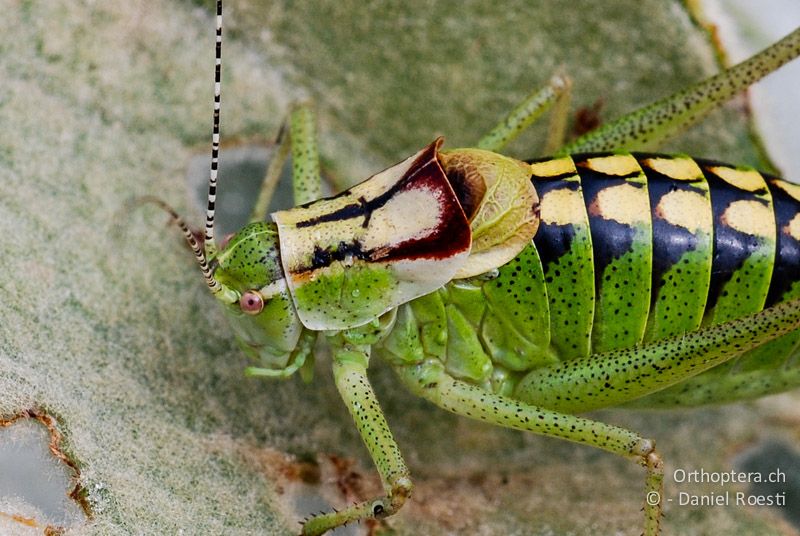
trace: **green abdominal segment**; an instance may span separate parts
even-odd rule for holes
[[[797,353],[800,346],[800,332],[793,331],[755,347],[728,335],[714,335],[724,350],[708,356],[716,366],[694,365],[673,378],[654,367],[651,379],[640,371],[654,360],[684,354],[680,340],[695,332],[732,321],[800,296],[800,187],[750,170],[681,156],[619,153],[578,155],[532,162],[532,178],[541,202],[540,226],[530,246],[494,273],[451,282],[439,291],[400,307],[394,328],[377,350],[395,364],[416,364],[428,359],[440,360],[452,377],[516,399],[567,411],[631,402],[648,406],[694,405],[758,396],[800,384]],[[577,401],[543,400],[538,393],[544,384],[557,396],[569,396],[572,385],[555,386],[559,382],[582,382]],[[611,354],[622,360],[613,371],[602,364]],[[706,351],[708,339],[700,337],[690,343]],[[636,361],[629,356],[638,355],[648,363]],[[588,374],[575,376],[578,367]]]

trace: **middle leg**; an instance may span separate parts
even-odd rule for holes
[[[571,93],[571,80],[566,76],[560,73],[553,76],[544,87],[531,93],[488,133],[477,142],[477,148],[498,152],[517,137],[551,107],[555,107],[551,121],[545,151],[554,150],[562,145],[565,133]]]
[[[384,489],[384,495],[352,505],[341,510],[312,517],[304,524],[302,534],[306,536],[316,536],[348,523],[369,519],[381,519],[396,513],[411,494],[412,484],[408,470],[371,386],[366,374],[369,358],[369,346],[347,344],[341,336],[331,337],[333,356],[333,368],[336,385],[378,470]]]
[[[276,140],[277,148],[269,164],[260,188],[258,196],[250,217],[251,222],[262,221],[265,216],[285,163],[291,150],[293,168],[292,173],[293,195],[295,205],[311,202],[322,197],[322,188],[319,158],[316,136],[316,124],[313,109],[308,103],[300,103],[293,106],[286,122],[282,125]]]

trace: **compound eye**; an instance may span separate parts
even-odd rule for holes
[[[264,306],[264,300],[260,293],[254,290],[250,290],[243,293],[239,301],[240,308],[245,314],[256,315],[260,313]]]

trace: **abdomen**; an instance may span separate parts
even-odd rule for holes
[[[649,342],[751,314],[782,301],[800,296],[800,186],[757,172],[707,160],[648,154],[588,154],[533,162],[534,180],[541,202],[541,224],[533,242],[541,259],[549,306],[551,347],[561,360]],[[792,333],[740,358],[737,366],[764,366],[764,361],[785,362],[795,350],[798,334]]]
[[[615,349],[630,348],[753,313],[781,301],[800,296],[800,186],[752,171],[687,157],[640,154],[587,154],[532,162],[533,180],[540,200],[540,224],[531,244],[493,274],[453,281],[435,292],[400,307],[395,328],[379,350],[391,361],[406,365],[427,358],[440,359],[452,376],[504,394],[513,393],[517,382],[532,370]],[[800,333],[794,332],[664,392],[668,399],[655,404],[700,403],[723,395],[708,392],[703,378],[735,368],[760,371],[783,366],[800,342]],[[698,392],[694,380],[705,395],[681,394],[678,403],[669,392],[677,388]],[[754,396],[774,389],[772,383],[750,388]],[[758,381],[776,383],[775,376]],[[728,389],[729,396],[736,397],[736,389]]]

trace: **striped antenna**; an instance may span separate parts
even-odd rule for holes
[[[209,182],[207,212],[204,241],[201,246],[198,238],[173,208],[162,200],[152,196],[146,196],[135,199],[135,204],[148,203],[158,206],[169,214],[173,222],[181,229],[187,242],[194,254],[197,263],[209,288],[216,298],[226,303],[236,303],[240,297],[238,293],[215,279],[209,261],[216,253],[217,249],[214,239],[214,219],[219,148],[219,123],[220,101],[222,15],[222,0],[217,0],[216,29],[216,52],[215,85],[211,167]]]
[[[215,295],[220,293],[223,289],[219,282],[214,278],[203,249],[186,223],[175,211],[172,207],[160,199],[152,196],[142,196],[135,201],[138,203],[148,203],[156,205],[166,211],[171,217],[173,222],[181,229],[188,244],[194,253],[197,262],[208,286]]]
[[[214,225],[219,156],[220,136],[220,129],[219,125],[220,119],[221,89],[221,57],[222,35],[222,0],[218,0],[216,12],[216,34],[215,69],[213,120],[211,162],[208,191],[204,249],[207,258],[211,258],[216,254],[217,248],[214,236]]]

